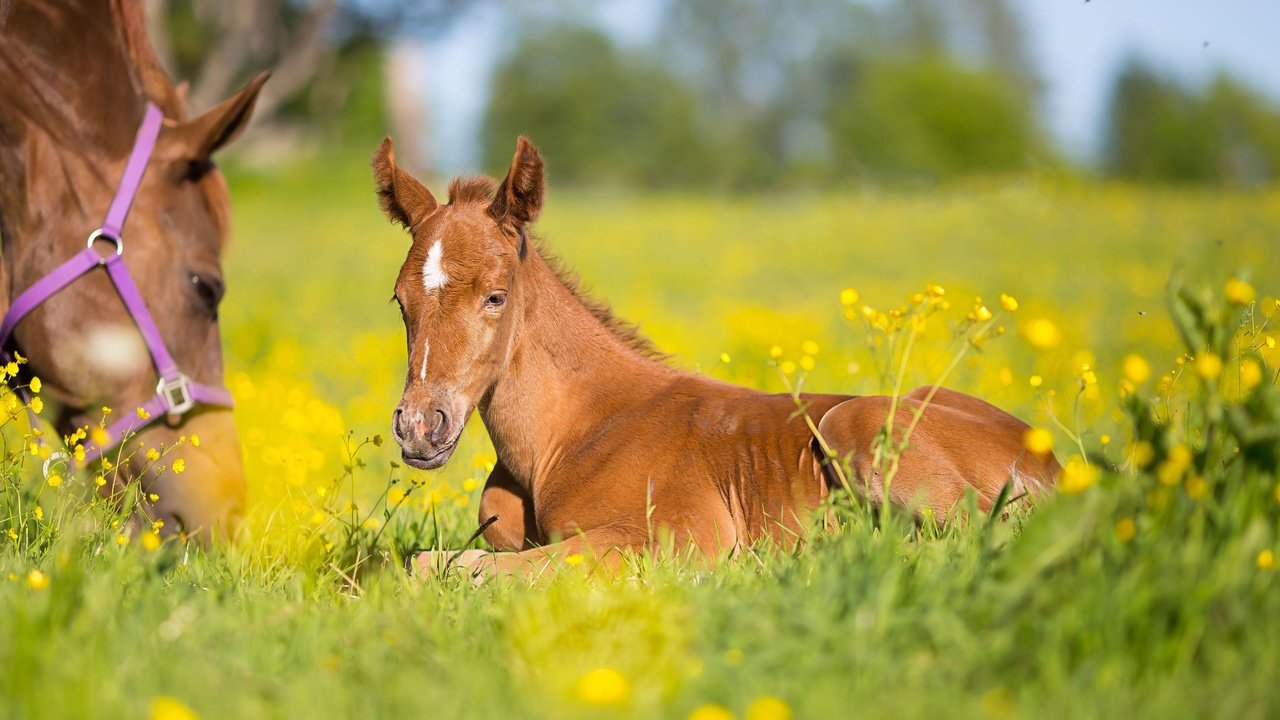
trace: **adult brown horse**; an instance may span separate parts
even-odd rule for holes
[[[187,380],[220,389],[223,374],[217,308],[224,289],[220,259],[228,228],[229,201],[223,179],[210,161],[211,155],[244,129],[266,74],[206,114],[188,120],[184,94],[173,85],[157,61],[146,36],[141,0],[3,0],[0,4],[0,224],[4,245],[0,276],[0,315],[26,290],[84,249],[89,232],[99,227],[121,179],[149,101],[165,115],[120,240],[121,256],[155,322],[155,332]],[[102,405],[115,408],[115,420],[157,396],[157,374],[147,350],[154,348],[135,325],[140,300],[128,307],[106,272],[90,270],[39,304],[16,324],[12,342],[29,360],[28,371],[43,381],[43,397],[55,401],[54,420],[60,433],[100,422]],[[169,457],[184,459],[185,474],[157,473],[131,440],[131,459],[117,474],[118,484],[140,478],[159,499],[144,509],[149,518],[165,520],[164,529],[210,536],[231,532],[242,512],[245,494],[239,442],[229,409],[196,406],[189,413],[151,424],[136,437],[147,447],[174,445],[182,434],[201,437],[199,448],[186,444]],[[100,254],[109,258],[112,244],[98,242]]]
[[[779,538],[801,530],[809,514],[837,484],[832,460],[837,453],[853,470],[850,487],[878,504],[886,492],[871,455],[876,436],[886,425],[890,398],[808,394],[798,398],[828,449],[815,436],[792,395],[768,394],[680,371],[663,362],[648,343],[590,299],[527,236],[526,227],[539,217],[545,194],[543,162],[535,146],[520,137],[510,169],[500,184],[488,178],[454,180],[444,206],[417,180],[397,166],[389,138],[372,159],[377,189],[386,216],[407,228],[414,239],[394,289],[407,329],[409,370],[402,399],[393,416],[393,429],[406,463],[425,470],[442,466],[449,458],[472,410],[478,409],[499,455],[480,502],[480,518],[499,517],[483,534],[499,554],[467,553],[463,563],[498,572],[535,572],[558,554],[590,551],[616,564],[616,549],[646,547],[664,530],[677,542],[712,556],[770,535]],[[1026,454],[1022,439],[1028,425],[980,399],[944,389],[922,388],[900,399],[896,426],[907,426],[917,408],[926,406],[886,495],[893,503],[946,516],[970,488],[987,509],[1010,482],[1014,494],[1050,488],[1059,469],[1055,459]],[[439,567],[443,552],[419,555],[420,569]]]

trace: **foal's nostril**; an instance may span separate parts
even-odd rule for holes
[[[393,413],[392,424],[393,433],[397,440],[403,440],[404,436],[401,423],[402,420],[403,410],[397,407]]]
[[[433,445],[438,445],[443,438],[442,437],[448,429],[448,418],[444,411],[440,410],[435,410],[436,421],[430,438]]]

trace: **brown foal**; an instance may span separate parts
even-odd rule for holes
[[[4,239],[0,276],[0,315],[16,296],[85,246],[86,238],[100,224],[118,182],[148,100],[163,110],[165,120],[123,233],[124,257],[174,359],[192,380],[221,386],[223,370],[216,308],[222,294],[221,255],[228,229],[229,200],[223,179],[210,160],[213,152],[235,138],[247,123],[265,74],[204,115],[189,120],[183,91],[173,85],[157,61],[146,36],[141,0],[10,0],[0,21],[0,231]],[[14,344],[29,360],[28,371],[42,379],[59,433],[99,422],[103,405],[127,415],[156,393],[156,374],[135,323],[104,273],[95,270],[51,297],[17,325]],[[231,532],[242,512],[245,495],[240,446],[230,410],[206,408],[184,415],[180,422],[154,424],[130,441],[131,460],[115,476],[121,484],[142,477],[147,490],[160,498],[145,509],[149,519],[165,520],[164,532],[198,533],[202,538]],[[136,442],[155,448],[195,433],[201,437],[199,448],[186,444],[172,456],[184,459],[186,474],[144,472],[150,464]]]
[[[527,237],[526,228],[538,218],[545,196],[543,161],[533,144],[521,137],[508,173],[501,183],[485,178],[454,180],[444,206],[417,180],[397,166],[389,138],[377,151],[372,163],[381,204],[388,217],[409,229],[413,242],[394,288],[407,330],[408,372],[403,397],[393,416],[393,430],[407,464],[424,469],[441,467],[449,458],[472,411],[478,409],[499,457],[481,497],[480,518],[499,517],[483,534],[498,553],[467,553],[462,562],[483,571],[536,572],[560,554],[590,552],[616,564],[619,549],[650,547],[662,534],[711,557],[769,536],[780,539],[802,530],[821,501],[838,486],[832,458],[825,454],[790,394],[769,394],[677,370],[664,362],[647,342],[589,298]],[[976,492],[980,507],[989,508],[1007,483],[1014,494],[1036,493],[1052,485],[1059,467],[1054,459],[1026,454],[1021,443],[1027,425],[990,404],[957,392],[938,388],[922,415],[887,493],[890,502],[945,517],[969,490]],[[798,399],[830,451],[849,463],[849,486],[875,504],[887,497],[870,457],[876,436],[886,425],[890,398],[805,394]],[[896,427],[905,427],[932,388],[921,388],[900,399]],[[421,571],[439,567],[444,553],[424,553],[417,558]]]

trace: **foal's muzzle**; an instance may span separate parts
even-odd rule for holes
[[[443,407],[433,406],[414,409],[402,405],[393,412],[392,425],[393,433],[402,451],[402,459],[410,466],[421,469],[435,469],[445,464],[455,448],[462,428],[451,412]]]

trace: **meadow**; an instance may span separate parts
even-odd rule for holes
[[[583,562],[536,582],[492,581],[476,587],[459,574],[413,583],[399,569],[399,553],[413,546],[458,547],[475,527],[475,505],[494,452],[474,419],[450,465],[431,474],[399,467],[394,442],[382,442],[405,375],[403,333],[390,291],[409,240],[377,211],[368,170],[358,159],[273,170],[240,168],[231,173],[236,232],[224,269],[230,289],[221,315],[229,384],[236,397],[254,510],[242,542],[216,551],[118,537],[109,508],[83,508],[77,480],[50,489],[21,451],[6,454],[2,532],[11,529],[0,559],[0,717],[671,717],[772,719],[827,716],[1090,717],[1274,717],[1280,710],[1280,586],[1273,553],[1280,551],[1276,295],[1280,290],[1280,192],[1136,188],[1049,174],[915,190],[728,196],[651,195],[559,190],[554,182],[538,233],[619,314],[637,322],[681,367],[776,392],[796,387],[865,395],[935,381],[981,395],[1043,429],[1070,471],[1061,492],[1028,514],[940,527],[840,506],[841,526],[789,552],[760,547],[709,569],[671,557],[637,557],[623,577],[600,576]],[[909,355],[902,342],[921,307],[928,313]],[[1170,301],[1172,276],[1189,290]],[[23,433],[22,419],[9,419],[7,436]]]

